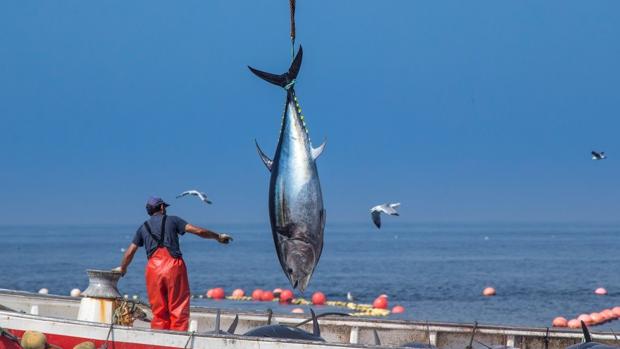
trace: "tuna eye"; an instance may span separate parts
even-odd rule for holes
[[[293,272],[292,268],[288,268],[287,271],[289,274],[292,274]]]

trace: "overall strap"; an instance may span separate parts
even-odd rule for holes
[[[157,247],[164,247],[163,240],[164,242],[165,224],[167,216],[165,214],[162,219],[161,227],[160,232],[160,236],[159,238],[155,236],[152,232],[150,225],[148,221],[145,221],[144,225],[146,230],[153,240],[157,242]]]

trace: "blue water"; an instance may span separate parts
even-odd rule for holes
[[[434,321],[467,322],[477,321],[489,324],[548,326],[554,317],[560,315],[568,318],[620,305],[620,277],[617,269],[620,264],[620,225],[554,224],[420,224],[406,225],[390,222],[380,232],[369,225],[330,225],[326,228],[325,245],[321,260],[305,296],[309,297],[316,289],[324,292],[329,299],[344,300],[347,291],[351,291],[358,301],[370,303],[378,294],[389,294],[390,305],[401,304],[408,309],[404,314],[390,317]],[[128,246],[136,226],[62,226],[0,227],[0,253],[1,259],[0,288],[34,291],[46,286],[51,293],[67,295],[73,287],[84,289],[87,284],[85,268],[111,268],[118,265],[122,254],[120,249]],[[255,288],[290,287],[277,261],[269,227],[260,225],[218,225],[211,228],[232,233],[236,240],[227,247],[189,234],[181,238],[181,245],[189,271],[192,293],[200,293],[209,288],[222,286],[229,292],[236,288],[242,288],[249,292]],[[141,249],[119,287],[123,293],[145,295],[143,273],[146,257]],[[269,304],[225,302],[194,300],[195,305],[265,309]],[[497,297],[485,298],[480,295],[483,288],[490,285],[497,289]],[[609,296],[595,296],[592,291],[600,285],[608,289]],[[620,320],[601,327],[620,327]]]

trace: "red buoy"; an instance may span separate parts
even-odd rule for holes
[[[572,329],[576,329],[581,328],[581,325],[580,320],[576,319],[570,319],[572,320],[568,321],[568,327]]]
[[[388,300],[386,297],[382,297],[380,296],[376,298],[373,303],[373,307],[379,309],[387,309],[388,305]]]
[[[214,288],[212,291],[211,298],[218,300],[223,299],[225,296],[225,292],[223,288]]]
[[[285,289],[280,292],[279,299],[280,303],[289,303],[292,301],[293,297],[293,293],[291,290]]]
[[[590,316],[592,320],[593,324],[595,324],[595,325],[603,323],[605,320],[605,319],[601,314],[594,312],[595,313],[591,313]]]
[[[261,298],[261,301],[273,301],[274,297],[274,295],[272,291],[263,291]]]
[[[599,287],[601,288],[598,288],[593,292],[597,295],[607,295],[608,292],[607,291],[605,288]]]
[[[312,303],[315,305],[324,305],[326,301],[326,296],[321,292],[315,292],[312,296]]]
[[[291,310],[292,313],[301,314],[305,313],[303,312],[305,311],[301,308],[295,308]]]
[[[566,318],[562,317],[555,317],[552,323],[553,328],[554,327],[568,327],[568,322]]]
[[[616,317],[615,315],[611,309],[605,309],[599,313],[608,321],[616,319]]]
[[[251,298],[252,296],[252,300],[256,301],[260,301],[262,297],[263,291],[264,290],[259,289],[255,289],[252,293]]]
[[[404,313],[405,309],[403,306],[397,305],[393,307],[391,311],[393,314],[397,314]]]
[[[578,316],[577,320],[582,321],[587,325],[591,325],[593,322],[593,321],[590,315],[586,314],[582,314]]]
[[[612,308],[612,311],[616,317],[620,317],[620,307],[616,306],[617,307]]]
[[[491,296],[495,296],[496,294],[496,290],[492,287],[487,287],[482,291],[483,296],[487,296],[487,297]]]
[[[209,289],[208,291],[207,289],[206,296],[208,298],[212,298],[213,289]]]
[[[236,289],[232,292],[231,296],[234,298],[240,298],[244,297],[245,294],[243,290],[241,289]]]
[[[282,291],[282,289],[280,288],[276,288],[272,291],[275,297],[279,297],[278,296]]]

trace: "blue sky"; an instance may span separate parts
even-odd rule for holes
[[[304,47],[304,60],[296,89],[315,144],[327,138],[327,148],[318,163],[329,222],[365,222],[371,205],[388,201],[402,201],[401,222],[510,221],[616,221],[620,207],[618,182],[620,166],[619,115],[620,3],[616,1],[336,1],[298,0],[297,37]],[[7,1],[0,3],[0,224],[132,223],[144,220],[144,202],[150,194],[159,194],[173,203],[171,212],[197,222],[267,222],[268,175],[252,144],[255,137],[270,155],[275,149],[285,92],[252,76],[245,65],[282,73],[289,64],[288,1],[73,1],[57,2]],[[209,193],[215,204],[205,209],[198,201],[173,199],[178,192],[196,187]],[[588,158],[591,149],[607,150],[610,159],[596,163]]]

